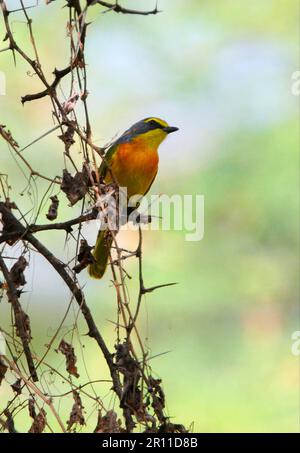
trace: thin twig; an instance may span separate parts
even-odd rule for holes
[[[4,356],[3,355],[3,359],[16,374],[25,382],[28,387],[32,389],[37,396],[49,407],[54,416],[58,422],[63,432],[65,432],[65,428],[63,424],[50,399],[45,396],[36,385],[35,385],[22,374],[12,361],[8,360],[8,358]]]

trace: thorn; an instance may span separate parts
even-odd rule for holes
[[[141,288],[141,293],[144,294],[149,293],[157,289],[159,289],[165,287],[173,286],[178,284],[180,282],[174,282],[170,283],[164,284],[154,286],[149,288]]]

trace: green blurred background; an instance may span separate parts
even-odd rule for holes
[[[90,114],[95,144],[103,144],[141,118],[148,116],[160,116],[181,129],[161,146],[159,174],[151,193],[205,194],[205,236],[201,242],[185,242],[185,232],[151,231],[145,233],[144,255],[145,283],[150,286],[175,280],[178,285],[147,295],[143,304],[139,326],[151,355],[171,351],[150,361],[155,375],[162,377],[170,416],[198,432],[260,432],[299,431],[299,359],[291,354],[291,333],[299,328],[298,289],[299,261],[298,251],[299,207],[298,184],[298,98],[291,94],[291,75],[297,68],[298,9],[294,0],[188,0],[159,0],[160,15],[144,17],[101,12],[99,7],[92,8],[86,50]],[[0,96],[1,122],[10,128],[22,147],[53,126],[48,99],[21,105],[19,97],[43,88],[19,57],[15,68],[10,54],[0,53],[0,69],[7,77],[7,96]],[[31,316],[34,350],[40,355],[58,326],[66,310],[68,296],[59,279],[46,263],[32,252],[23,304]],[[48,73],[67,64],[69,44],[66,34],[67,9],[62,9],[63,1],[56,2],[30,10],[42,62]],[[114,327],[110,320],[116,321],[115,291],[110,282],[110,271],[100,283],[89,279],[84,271],[79,277],[99,325],[112,350],[115,337]],[[0,173],[8,173],[13,196],[23,212],[36,207],[48,185],[40,182],[28,189],[20,168],[2,140],[0,148]],[[78,319],[79,336],[73,338],[79,361],[80,382],[108,377],[107,371],[92,341],[85,336],[85,325]],[[61,174],[63,163],[62,145],[53,134],[25,151],[35,167],[50,176]],[[74,254],[74,242],[66,241],[63,232],[39,235],[60,256],[71,259]],[[29,48],[27,29],[21,14],[16,13],[13,22],[14,38]],[[128,260],[127,269],[133,278],[129,285],[131,303],[135,304],[137,292],[137,263]],[[43,386],[58,394],[68,390],[59,380],[45,372]],[[80,207],[68,208],[62,193],[59,220],[75,217]],[[55,347],[63,334],[68,341],[77,310],[75,306],[70,312]],[[88,400],[84,406],[89,417],[85,431],[94,429],[97,413]],[[67,419],[72,403],[72,396],[61,401],[55,400],[63,419]],[[95,384],[95,393],[106,394],[104,401],[110,408],[114,403],[107,384]],[[137,242],[137,233],[131,232],[121,234],[121,244],[132,249]],[[9,306],[3,299],[0,305],[1,327],[10,325]],[[64,359],[53,350],[47,359],[64,373]],[[19,430],[27,430],[31,424],[23,410],[15,421]],[[120,4],[131,7],[152,8],[154,1],[124,1]],[[13,395],[7,383],[0,388],[0,406]],[[90,242],[95,238],[96,227],[90,224],[84,228]],[[80,163],[79,145],[72,148],[72,156]],[[58,91],[61,99],[67,96],[66,85]],[[7,253],[18,255],[20,249],[16,247]],[[5,33],[1,21],[1,38]]]

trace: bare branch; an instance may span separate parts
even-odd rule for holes
[[[184,427],[170,423],[166,410],[165,397],[160,380],[152,378],[148,351],[138,327],[138,321],[144,294],[176,283],[169,283],[146,287],[143,280],[142,231],[139,227],[139,244],[135,251],[123,250],[117,243],[117,231],[111,230],[114,256],[110,257],[113,285],[116,292],[116,322],[112,320],[116,333],[115,351],[111,352],[101,333],[78,282],[76,273],[82,271],[94,258],[91,253],[92,247],[84,237],[82,228],[84,223],[96,219],[102,209],[102,193],[110,187],[105,185],[99,173],[99,157],[105,161],[105,147],[96,146],[93,142],[88,103],[87,63],[85,53],[85,44],[88,27],[87,19],[88,9],[96,4],[104,9],[104,13],[111,11],[122,14],[147,16],[159,13],[157,5],[150,11],[137,10],[123,7],[118,1],[86,0],[67,0],[67,33],[69,41],[69,56],[62,69],[54,69],[53,76],[48,77],[43,69],[43,55],[38,53],[38,47],[28,7],[20,0],[21,8],[8,12],[5,0],[0,0],[6,34],[4,40],[8,43],[0,52],[11,51],[15,65],[17,57],[25,61],[42,86],[36,92],[22,96],[22,104],[47,97],[51,103],[49,113],[54,124],[48,132],[37,134],[37,138],[21,149],[9,130],[0,124],[0,134],[14,155],[26,168],[29,175],[24,174],[26,185],[32,206],[24,215],[13,202],[7,175],[0,175],[0,190],[5,202],[0,201],[0,217],[3,228],[0,234],[0,265],[4,278],[0,283],[0,297],[6,291],[13,313],[18,339],[13,328],[8,334],[5,330],[6,344],[11,358],[10,367],[18,379],[14,394],[0,414],[0,426],[14,433],[14,415],[28,406],[25,396],[29,392],[33,421],[31,431],[53,430],[42,407],[38,406],[40,400],[47,405],[60,425],[62,432],[66,430],[51,399],[73,394],[74,402],[67,429],[81,430],[84,419],[88,419],[83,413],[84,398],[91,398],[97,409],[105,410],[105,416],[100,412],[96,432],[132,432],[136,425],[147,432],[185,432]],[[6,263],[15,258],[14,253],[7,253],[7,248],[16,244],[23,247],[29,257],[32,251],[42,256],[56,272],[62,283],[71,293],[65,313],[40,358],[33,354],[29,348],[30,337],[29,320],[19,301],[25,279],[23,274],[25,263],[22,255],[9,271]],[[59,176],[52,178],[32,166],[30,159],[23,151],[59,128],[58,145],[61,149],[64,164],[58,171]],[[94,339],[108,367],[111,380],[92,380],[84,360],[84,349],[76,318],[83,315],[89,336]],[[37,237],[40,232],[50,233],[55,231],[65,231],[65,239],[68,244],[76,245],[69,263],[64,263]],[[67,343],[72,354],[67,366],[68,378],[44,359],[54,350],[57,340],[60,345]],[[105,407],[93,384],[105,381],[112,384],[112,390],[122,410],[122,422],[117,419],[117,413],[109,407]],[[132,278],[122,266],[129,257],[137,257],[139,286],[137,301],[133,308],[127,285],[128,278]],[[58,207],[59,195],[66,196],[72,206],[81,200],[81,215],[56,223],[57,216],[64,213]],[[27,37],[29,48],[13,33],[11,15],[18,11],[23,12],[23,19],[27,26]],[[66,392],[55,392],[47,382],[47,393],[43,392],[45,372],[59,376],[68,387]],[[68,337],[62,342],[65,336],[62,330],[75,298],[78,308],[74,313],[74,322],[67,332]],[[82,385],[75,385],[73,380],[82,377],[81,361],[78,361],[78,373],[75,367],[76,357],[80,358],[80,350],[87,378]],[[51,183],[40,198],[36,182],[39,177]],[[69,85],[61,101],[58,88],[63,81]],[[81,104],[83,108],[83,126],[78,120],[77,106]],[[78,164],[73,153],[80,151],[83,160]],[[118,186],[108,165],[117,198]],[[44,212],[51,222],[45,223],[39,219]],[[28,377],[24,371],[24,355],[29,369]],[[41,380],[39,387],[33,383],[37,378],[37,369]],[[71,174],[67,164],[75,170],[75,175]],[[92,392],[81,389],[89,385]],[[76,334],[79,344],[73,341]]]
[[[144,16],[153,15],[160,13],[161,11],[158,10],[157,5],[152,10],[144,11],[126,8],[121,6],[118,2],[114,3],[115,4],[104,1],[100,0],[89,0],[89,4],[91,5],[98,4],[108,9],[104,12],[113,11],[117,13],[133,15],[140,15]]]

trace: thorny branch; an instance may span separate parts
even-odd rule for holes
[[[9,369],[16,380],[11,386],[14,395],[0,413],[0,429],[17,433],[14,416],[29,406],[29,414],[32,420],[29,432],[41,432],[46,429],[53,431],[45,410],[47,406],[62,430],[81,430],[86,422],[83,407],[85,398],[93,399],[98,416],[95,432],[130,432],[136,429],[152,432],[186,432],[182,425],[171,423],[165,411],[165,397],[160,379],[153,378],[148,356],[137,324],[144,295],[157,289],[175,284],[171,283],[158,285],[147,288],[144,283],[142,264],[142,231],[139,227],[139,244],[135,251],[124,251],[118,245],[116,235],[112,232],[116,258],[111,257],[112,282],[116,291],[117,307],[116,338],[115,352],[110,351],[89,307],[82,288],[78,282],[76,272],[80,272],[89,264],[91,247],[83,236],[82,227],[85,222],[94,221],[103,208],[102,195],[106,189],[99,177],[98,169],[105,150],[93,143],[89,113],[85,48],[89,23],[87,19],[89,8],[97,6],[108,12],[146,16],[159,14],[158,5],[148,11],[129,9],[116,2],[97,0],[66,0],[68,19],[67,27],[70,44],[70,58],[63,69],[54,68],[50,81],[43,68],[43,57],[39,55],[33,23],[28,11],[32,6],[28,7],[20,0],[20,8],[9,11],[5,0],[0,0],[0,4],[6,33],[3,40],[8,43],[0,52],[11,52],[15,63],[19,57],[26,62],[43,88],[33,94],[24,94],[21,99],[22,105],[44,98],[50,99],[49,115],[53,117],[55,125],[48,132],[40,134],[33,142],[21,148],[6,126],[0,124],[0,135],[16,158],[28,172],[27,184],[29,188],[41,179],[50,183],[39,204],[33,206],[34,219],[21,211],[15,200],[17,195],[8,184],[8,176],[0,174],[0,198],[2,192],[3,199],[0,203],[0,222],[2,229],[0,236],[0,268],[3,276],[0,280],[0,298],[5,293],[12,307],[14,324],[10,332],[0,326],[0,332],[5,332],[8,353],[1,359],[0,384],[8,381]],[[26,286],[24,272],[27,265],[31,266],[30,255],[33,251],[43,257],[56,272],[71,294],[71,299],[59,327],[48,343],[41,358],[34,352],[34,327],[31,333],[30,319],[20,301]],[[123,417],[119,421],[113,406],[106,408],[100,396],[94,389],[94,384],[108,382],[104,379],[91,380],[86,368],[88,381],[81,385],[74,384],[74,379],[80,379],[76,364],[77,359],[73,336],[77,335],[81,345],[77,322],[79,312],[85,321],[89,337],[95,341],[107,365],[111,377],[112,391],[118,402]],[[59,169],[60,176],[50,177],[32,166],[25,150],[57,129],[61,132],[56,146],[63,146],[64,168]],[[41,231],[50,234],[54,231],[62,231],[70,240],[75,240],[76,256],[68,263],[63,263],[37,236]],[[129,302],[126,283],[128,275],[123,267],[125,260],[135,255],[138,261],[139,294],[134,310]],[[14,13],[23,14],[33,55],[28,53],[12,31],[11,21]],[[69,209],[81,200],[82,206],[80,214],[68,220],[56,222],[59,209],[59,197],[65,196],[70,203]],[[56,397],[61,399],[73,394],[73,402],[66,428],[53,401]],[[67,377],[47,361],[48,353],[53,350],[65,355]],[[78,310],[70,334],[63,334],[61,331],[73,300],[77,302]],[[68,391],[56,393],[45,378],[46,374],[59,376],[69,387]],[[80,148],[82,159],[82,170],[78,170],[72,156],[72,148]],[[61,101],[58,91],[63,80],[69,82],[69,97]],[[49,223],[41,223],[40,219],[43,205],[48,196],[50,203],[47,216]],[[19,251],[21,245],[22,251],[9,269],[8,264],[12,258],[7,253],[8,247]],[[77,103],[82,103],[84,114],[84,127],[78,122],[76,112]],[[73,176],[68,172],[67,163],[76,172]],[[52,196],[47,195],[51,188],[59,190]],[[24,355],[26,359],[27,370],[22,361]],[[76,266],[71,269],[70,262],[75,262]],[[65,340],[64,336],[69,336],[70,342]],[[52,7],[53,0],[49,5],[44,7]]]
[[[137,10],[131,9],[126,8],[120,5],[117,1],[114,3],[110,3],[105,1],[99,0],[89,0],[88,3],[92,5],[95,4],[99,4],[97,5],[103,6],[108,9],[105,11],[113,11],[117,13],[136,15],[142,15],[146,16],[150,15],[154,15],[160,12],[157,7],[157,3],[156,6],[152,10],[146,11]]]

